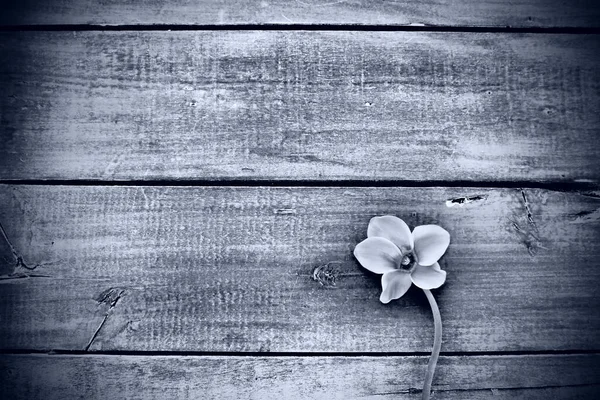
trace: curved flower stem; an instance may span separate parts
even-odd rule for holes
[[[436,302],[430,290],[423,289],[424,292],[428,300],[432,310],[434,321],[434,340],[432,353],[428,365],[423,388],[422,395],[422,400],[428,400],[430,396],[432,382],[439,355],[441,349],[442,335],[442,325],[440,312]]]

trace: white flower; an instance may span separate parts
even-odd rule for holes
[[[354,254],[362,266],[372,272],[382,275],[382,292],[380,298],[381,303],[388,303],[403,296],[413,283],[421,289],[432,289],[440,287],[446,281],[446,272],[442,270],[437,262],[449,246],[450,236],[446,230],[437,225],[427,225],[417,226],[412,233],[406,223],[401,219],[394,216],[373,217],[369,223],[367,234],[368,238],[357,245],[354,250]]]

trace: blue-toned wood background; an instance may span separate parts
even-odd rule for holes
[[[595,398],[600,392],[600,31],[600,6],[594,2],[541,0],[490,1],[290,1],[168,0],[124,1],[7,1],[0,16],[0,392],[6,399],[123,399],[170,398],[283,399],[418,398],[433,338],[432,316],[423,293],[413,287],[401,300],[385,305],[379,303],[380,278],[362,269],[352,255],[353,247],[365,238],[369,218],[394,213],[412,226],[435,222],[451,232],[451,245],[440,264],[448,273],[447,284],[435,291],[444,323],[442,354],[433,383],[434,399]]]

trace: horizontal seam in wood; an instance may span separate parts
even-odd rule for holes
[[[352,32],[357,31],[416,32],[455,32],[478,33],[525,33],[558,34],[600,34],[600,27],[521,27],[499,26],[473,26],[407,25],[364,25],[342,24],[234,24],[215,25],[143,24],[138,25],[132,24],[121,25],[83,24],[36,24],[34,25],[0,25],[0,31],[130,31],[348,31]]]
[[[213,187],[217,186],[228,187],[330,187],[338,188],[353,187],[415,187],[419,188],[434,187],[460,188],[535,189],[542,189],[558,191],[578,191],[598,189],[598,184],[594,182],[547,182],[525,181],[468,181],[458,180],[454,181],[434,180],[417,181],[413,180],[375,180],[371,181],[363,180],[245,180],[241,179],[209,180],[138,180],[116,181],[90,180],[79,180],[0,180],[0,185],[33,186],[168,186]]]
[[[145,356],[187,356],[210,357],[332,357],[428,357],[430,352],[231,352],[189,351],[139,351],[117,350],[113,351],[65,350],[37,350],[1,349],[0,355],[25,355],[29,354],[54,355],[94,355]],[[440,353],[440,357],[500,357],[523,356],[557,356],[580,355],[600,355],[600,348],[590,350],[551,350],[517,351],[445,352]]]

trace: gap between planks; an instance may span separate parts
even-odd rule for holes
[[[244,24],[210,25],[145,24],[136,25],[126,24],[122,25],[86,24],[40,24],[38,25],[0,25],[0,32],[25,32],[32,31],[36,32],[101,31],[329,31],[352,32],[416,32],[481,33],[528,33],[551,34],[600,34],[600,28],[596,27],[522,27],[500,26],[496,27],[428,25],[365,25],[343,24]]]
[[[432,187],[459,188],[506,189],[538,189],[565,192],[573,192],[590,191],[600,188],[599,183],[591,180],[584,180],[572,182],[550,181],[493,181],[433,180],[379,180],[375,181],[361,180],[264,180],[256,179],[248,180],[240,179],[218,180],[191,180],[187,179],[175,180],[87,180],[83,179],[63,180],[7,180],[0,180],[0,185],[29,186],[125,186],[142,187],[170,186],[185,187],[307,187],[358,188],[362,187],[399,188],[428,188]]]
[[[402,352],[312,352],[262,352],[258,351],[249,352],[205,351],[145,351],[117,350],[113,351],[81,350],[54,350],[16,349],[0,349],[0,356],[35,355],[58,356],[115,356],[134,357],[138,356],[151,357],[237,357],[292,358],[304,357],[329,358],[347,358],[366,357],[379,358],[402,357],[430,357],[430,352],[424,351]],[[490,351],[460,351],[440,352],[440,357],[507,357],[530,356],[557,356],[600,355],[600,347],[599,349],[581,350],[576,349],[564,350]]]

